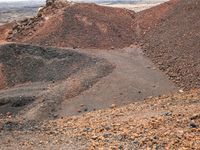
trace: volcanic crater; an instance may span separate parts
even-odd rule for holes
[[[42,97],[51,87],[51,89],[62,84],[63,88],[67,88],[69,89],[73,87],[75,92],[74,94],[79,92],[88,88],[100,78],[106,75],[112,71],[113,66],[106,61],[102,59],[90,57],[85,54],[80,53],[70,50],[35,46],[20,44],[8,44],[0,46],[0,85],[0,109],[1,113],[12,112],[18,112],[27,105],[33,102],[39,97]],[[63,96],[72,92],[67,93],[67,89],[60,94]],[[70,83],[72,79],[74,83]],[[54,93],[58,92],[54,89]],[[68,88],[69,84],[70,84],[70,88]],[[85,71],[85,75],[83,74]],[[49,93],[50,95],[53,93]],[[76,90],[74,89],[79,88]]]

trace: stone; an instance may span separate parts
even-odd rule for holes
[[[197,128],[198,127],[194,120],[191,120],[189,126],[192,128]]]
[[[109,107],[111,108],[115,108],[116,106],[116,104],[113,104]]]
[[[112,135],[109,133],[104,133],[103,136],[105,138],[107,138]]]
[[[99,137],[97,136],[95,136],[95,135],[91,137],[91,139],[95,140]]]
[[[58,114],[53,114],[53,117],[56,118],[58,117]]]
[[[181,89],[178,91],[181,93],[185,92]]]
[[[164,112],[163,115],[166,116],[172,116],[172,112]]]
[[[200,118],[200,114],[195,114],[189,119],[194,120],[199,119]]]

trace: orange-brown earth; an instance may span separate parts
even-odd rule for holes
[[[13,33],[10,38],[10,41],[21,42],[43,45],[53,46],[70,47],[93,48],[121,48],[130,46],[136,37],[133,24],[134,23],[135,13],[132,11],[127,10],[118,8],[111,8],[107,7],[99,6],[95,4],[72,4],[65,7],[61,9],[51,8],[58,10],[55,14],[47,13],[49,10],[49,6],[43,9],[39,14],[43,14],[36,17],[30,22],[23,22],[24,26],[16,26],[13,31]]]
[[[198,0],[193,0],[189,1],[185,0],[173,0],[147,10],[137,13],[123,9],[105,7],[92,4],[68,4],[55,7],[56,6],[48,6],[41,10],[35,18],[24,20],[13,28],[13,32],[6,38],[10,41],[52,46],[59,46],[63,47],[107,49],[124,48],[136,43],[142,45],[144,51],[147,56],[151,58],[154,63],[163,71],[180,87],[187,90],[191,88],[200,88],[200,77],[199,40],[199,32],[198,27],[200,23],[198,22],[200,6]],[[57,13],[51,13],[57,11]]]
[[[167,96],[156,98],[146,100],[146,101],[134,103],[123,107],[104,110],[88,113],[84,115],[69,117],[64,117],[66,118],[50,121],[46,121],[40,124],[35,122],[27,122],[23,120],[13,121],[13,118],[7,119],[1,119],[1,130],[0,143],[2,149],[11,149],[14,147],[17,149],[60,149],[81,150],[86,149],[90,150],[101,149],[110,149],[114,150],[119,149],[128,149],[132,150],[143,149],[163,150],[170,149],[176,150],[181,149],[192,149],[196,150],[200,149],[200,127],[199,129],[200,121],[200,90],[195,90],[182,94],[176,94],[172,96]]]
[[[138,102],[117,108],[115,104],[111,105],[112,108],[88,113],[78,116],[66,117],[55,120],[42,122],[28,121],[33,114],[37,117],[37,108],[30,111],[25,115],[27,120],[21,118],[15,118],[9,113],[2,115],[0,125],[1,130],[0,143],[3,149],[16,147],[15,148],[25,149],[30,148],[37,149],[41,148],[46,149],[61,149],[65,148],[72,149],[156,149],[200,149],[200,116],[199,112],[200,96],[199,88],[200,84],[200,63],[199,26],[200,2],[197,0],[171,0],[171,1],[161,5],[136,14],[127,10],[103,7],[92,4],[79,4],[63,6],[55,15],[41,14],[34,18],[26,20],[15,26],[13,32],[9,35],[8,39],[12,41],[33,43],[36,44],[55,46],[91,48],[101,49],[104,48],[111,48],[120,53],[125,53],[116,49],[129,46],[137,41],[142,47],[146,55],[180,87],[188,90],[194,88],[198,89],[188,91],[181,90],[177,94],[147,99],[146,101]],[[63,88],[63,84],[49,89],[47,93],[42,97],[47,97],[45,108],[54,104],[55,101],[48,100],[48,95],[52,92],[51,99],[55,98],[54,93],[55,89],[59,92],[68,88]],[[47,111],[42,106],[38,109],[40,112]],[[43,99],[40,99],[39,104],[43,104]],[[28,110],[32,107],[28,107],[24,111]],[[42,11],[47,12],[45,7]],[[89,92],[93,90],[91,86]],[[55,16],[59,16],[58,20]],[[72,83],[77,82],[73,80]]]
[[[142,46],[145,53],[154,63],[158,65],[159,69],[165,72],[169,77],[172,80],[180,87],[184,89],[200,88],[200,46],[199,42],[200,38],[200,29],[199,31],[200,22],[198,18],[200,17],[200,2],[197,0],[173,0],[171,1],[151,9],[139,13],[136,20],[141,28],[142,33],[139,38],[139,41]]]
[[[10,31],[11,33],[13,29],[13,27],[15,23],[13,23],[15,22],[4,25],[0,26],[0,34],[1,32],[0,37],[0,44],[6,43],[7,41],[6,40],[9,35]]]
[[[165,18],[171,14],[172,13],[173,13],[174,8],[177,3],[181,1],[179,0],[171,0],[169,1],[154,7],[137,13],[135,20],[137,21],[135,21],[137,24],[137,29],[140,29],[141,33],[138,35],[141,36],[145,35],[148,31],[152,30],[152,28],[154,28],[159,24],[165,21]]]

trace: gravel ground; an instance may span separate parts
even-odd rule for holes
[[[50,14],[48,7],[43,9],[42,16],[38,16],[32,19],[25,20],[13,28],[12,34],[9,34],[9,40],[14,41],[33,43],[44,45],[68,47],[73,47],[107,49],[123,48],[131,45],[138,41],[142,46],[145,53],[158,66],[160,70],[164,71],[175,84],[180,87],[187,90],[200,87],[200,69],[199,32],[199,14],[200,6],[198,0],[193,0],[189,1],[185,0],[173,0],[147,10],[137,13],[122,9],[105,7],[92,4],[82,4],[68,5],[59,10],[55,15]],[[51,8],[53,12],[57,9]]]
[[[68,49],[51,48],[20,44],[6,44],[0,46],[0,85],[1,89],[0,94],[0,113],[6,114],[11,112],[15,114],[21,115],[29,119],[43,119],[54,116],[54,113],[62,101],[67,98],[72,97],[89,88],[101,78],[109,74],[113,69],[115,67],[104,59],[98,58]]]
[[[134,103],[118,108],[114,104],[108,109],[91,112],[76,116],[56,118],[59,115],[51,112],[56,112],[59,104],[63,98],[67,99],[72,97],[84,90],[91,87],[91,81],[97,82],[99,78],[103,77],[109,73],[105,68],[106,65],[108,70],[112,67],[102,60],[99,65],[90,67],[73,75],[71,79],[63,82],[58,82],[49,88],[37,101],[22,111],[24,117],[16,116],[9,112],[0,116],[0,141],[1,149],[31,149],[72,149],[76,150],[95,149],[137,149],[153,149],[158,150],[171,149],[175,150],[184,149],[192,149],[196,150],[200,149],[200,94],[199,85],[200,81],[199,42],[199,14],[200,6],[198,0],[173,0],[162,5],[140,13],[136,15],[130,14],[129,11],[124,14],[129,18],[134,15],[134,20],[132,25],[136,28],[133,35],[128,28],[121,30],[129,32],[135,37],[136,35],[146,54],[163,71],[180,87],[189,91],[181,90],[173,95],[161,96]],[[72,25],[76,24],[77,19],[86,25],[90,24],[85,16],[77,16],[76,10],[95,8],[98,7],[100,10],[105,8],[94,5],[86,5],[76,5],[65,11],[65,20],[71,20]],[[126,19],[121,21],[119,26],[112,26],[113,36],[118,37],[118,28],[127,21]],[[134,41],[129,37],[128,43],[125,38],[125,43],[119,43],[114,40],[114,46],[126,46]],[[39,121],[34,121],[34,119],[48,118],[49,114],[53,120]],[[77,30],[80,37],[79,26],[74,28],[70,28],[70,30]],[[9,49],[6,54],[10,57],[14,57]],[[2,82],[4,75],[1,70],[0,75]],[[53,30],[52,38],[58,32]],[[33,21],[35,19],[25,21],[25,24]],[[71,33],[64,29],[65,35]],[[70,14],[76,14],[75,20]],[[100,48],[104,46],[92,43]],[[26,54],[28,55],[39,52],[30,52]],[[89,43],[81,43],[83,47]],[[75,49],[77,45],[70,43]],[[2,56],[0,58],[4,61],[6,58]],[[100,17],[101,22],[106,18]],[[63,32],[62,28],[56,31]],[[88,12],[83,11],[87,17]],[[118,40],[123,42],[121,36]],[[107,11],[112,15],[113,11]],[[105,29],[101,25],[99,29]],[[52,28],[45,28],[49,31]],[[22,87],[17,90],[24,90]],[[13,58],[12,61],[19,59]],[[103,69],[107,72],[102,73]],[[59,22],[54,23],[57,26]],[[109,44],[113,42],[108,40]],[[0,86],[4,85],[3,81]],[[62,46],[70,46],[67,44]],[[196,88],[196,90],[188,90]],[[39,26],[43,24],[36,24]],[[43,44],[50,44],[44,42]],[[60,25],[66,25],[65,23]]]
[[[123,107],[117,108],[114,107],[109,109],[88,113],[80,116],[68,117],[56,120],[45,122],[41,124],[35,124],[32,122],[26,122],[22,120],[20,124],[9,120],[13,120],[12,118],[8,119],[1,119],[1,128],[0,139],[1,148],[6,149],[15,147],[18,149],[25,149],[29,148],[34,149],[62,149],[64,148],[71,149],[145,149],[200,149],[200,127],[200,113],[199,115],[200,107],[200,90],[194,90],[186,93],[178,93],[174,95],[155,98],[142,102],[134,103]],[[29,124],[32,125],[30,130]]]
[[[174,81],[179,87],[186,89],[196,88],[200,88],[200,46],[199,42],[200,38],[200,29],[199,31],[200,22],[198,18],[200,17],[200,4],[199,0],[174,0],[160,6],[145,11],[140,14],[141,15],[139,21],[142,22],[144,34],[141,38],[141,42],[143,46],[144,51],[148,57],[150,57],[157,66],[168,75],[170,79]],[[152,17],[152,14],[156,14],[154,17]],[[149,23],[148,20],[152,20]]]
[[[135,16],[135,12],[133,11],[120,8],[114,8],[101,6],[94,4],[78,4],[68,5],[61,8],[53,8],[50,6],[46,7],[33,19],[27,20],[20,23],[15,27],[12,33],[8,38],[10,41],[19,42],[31,43],[43,45],[54,46],[70,47],[91,48],[109,48],[107,49],[116,48],[121,48],[130,46],[132,44],[136,37],[133,24]],[[56,13],[52,14],[55,10]]]

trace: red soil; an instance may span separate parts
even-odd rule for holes
[[[136,41],[142,45],[145,53],[158,65],[160,69],[167,73],[170,79],[171,79],[179,86],[187,89],[200,87],[200,49],[199,51],[200,32],[199,28],[200,24],[199,18],[200,10],[200,5],[198,0],[172,0],[168,2],[136,14],[134,12],[123,9],[115,8],[111,8],[100,6],[93,4],[78,4],[62,6],[62,9],[46,7],[36,17],[31,20],[25,21],[20,25],[14,28],[13,32],[9,37],[10,41],[22,42],[42,45],[68,47],[95,48],[101,49],[118,48],[122,48],[127,47],[135,43]],[[57,9],[57,13],[53,15],[50,11],[55,12]]]
[[[142,35],[146,33],[147,31],[152,29],[152,28],[157,26],[160,23],[164,22],[166,17],[170,15],[173,12],[174,8],[174,6],[181,0],[172,0],[157,6],[144,11],[138,12],[136,18],[136,22],[139,27],[143,32]]]
[[[188,89],[191,88],[199,88],[200,86],[200,31],[199,27],[200,27],[200,0],[182,0],[180,1],[173,1],[164,4],[155,8],[142,12],[139,17],[139,22],[144,23],[143,26],[151,26],[151,22],[147,25],[146,20],[152,20],[153,24],[157,24],[155,27],[148,31],[146,33],[140,40],[143,44],[143,48],[145,52],[154,62],[154,63],[158,64],[159,68],[167,73],[169,77],[181,87]],[[164,16],[161,20],[156,14],[163,12],[159,10],[165,10]],[[155,19],[151,19],[154,18],[150,15],[156,16]],[[146,14],[151,14],[147,16]],[[170,8],[167,7],[170,6]],[[163,14],[160,15],[163,16]]]
[[[112,8],[100,6],[93,4],[76,4],[68,6],[63,10],[59,10],[59,12],[54,15],[46,16],[46,21],[43,20],[43,24],[38,27],[34,26],[31,24],[24,27],[18,32],[12,36],[12,41],[22,41],[27,43],[31,43],[43,45],[55,46],[70,47],[93,48],[121,48],[130,46],[135,40],[136,36],[134,28],[134,23],[135,13],[132,11],[116,8]],[[31,32],[30,36],[23,36],[28,33]],[[32,29],[33,31],[29,31]]]
[[[1,26],[0,27],[0,43],[4,43],[6,40],[6,39],[11,31],[12,31],[13,25],[16,23],[13,22],[11,23],[9,23],[5,25]]]

